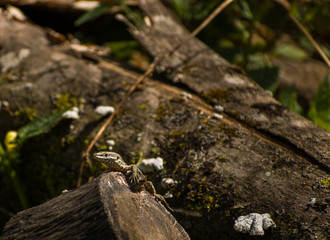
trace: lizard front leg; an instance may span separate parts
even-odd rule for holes
[[[139,170],[137,166],[138,165],[132,165],[134,164],[128,166],[128,170],[132,171],[131,172],[131,176],[129,178],[132,183],[137,184],[139,183],[139,172],[138,172]]]

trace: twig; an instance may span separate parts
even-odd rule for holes
[[[290,19],[296,24],[298,28],[302,31],[312,44],[314,47],[318,52],[328,66],[329,68],[330,66],[330,62],[329,60],[322,50],[318,44],[309,33],[306,29],[295,17],[290,14],[289,15]]]
[[[274,2],[275,3],[280,5],[287,13],[289,17],[303,33],[308,39],[312,44],[314,47],[318,52],[328,66],[329,68],[330,66],[330,62],[328,58],[324,53],[318,44],[313,38],[302,24],[291,14],[290,13],[291,4],[286,0],[273,0]]]
[[[155,67],[168,57],[170,56],[184,44],[186,44],[187,41],[192,39],[212,21],[220,12],[230,4],[234,0],[226,0],[217,7],[198,27],[185,39],[179,43],[173,48],[162,55],[159,58],[155,59],[143,75],[140,76],[135,83],[131,86],[129,90],[124,97],[116,107],[114,111],[108,118],[104,124],[101,127],[88,147],[84,153],[82,157],[83,159],[80,167],[80,171],[78,180],[77,184],[78,188],[81,184],[82,176],[84,167],[86,160],[89,165],[92,169],[92,163],[89,157],[89,154],[92,148],[95,144],[106,128],[110,123],[128,97],[132,94],[141,82],[146,78],[154,71]]]

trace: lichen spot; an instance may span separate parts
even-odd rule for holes
[[[235,85],[243,85],[247,83],[246,81],[239,76],[228,74],[227,73],[224,77],[224,80],[228,83]]]

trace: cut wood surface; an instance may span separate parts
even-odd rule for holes
[[[247,77],[243,71],[227,62],[197,39],[189,40],[157,69],[171,75],[174,82],[162,81],[161,77],[148,78],[144,83],[128,100],[105,132],[97,148],[111,138],[116,142],[113,150],[119,153],[128,161],[142,151],[144,157],[161,156],[166,162],[165,169],[152,179],[159,193],[166,193],[158,185],[161,178],[168,177],[175,180],[175,185],[170,191],[168,202],[175,211],[174,216],[193,239],[250,239],[249,235],[237,232],[232,228],[237,217],[254,213],[269,213],[277,227],[266,231],[264,239],[326,239],[329,234],[329,188],[322,181],[329,179],[330,159],[329,145],[330,137],[329,133],[281,105],[268,93]],[[33,160],[23,161],[22,170],[43,162],[53,166],[53,170],[46,173],[48,177],[53,176],[57,184],[61,183],[59,176],[65,179],[69,189],[73,188],[79,167],[81,153],[85,147],[81,139],[92,139],[104,119],[93,111],[97,105],[117,104],[137,78],[139,74],[112,61],[107,61],[90,53],[78,53],[70,47],[70,43],[58,45],[51,42],[43,29],[26,22],[20,22],[7,18],[1,13],[0,20],[0,36],[2,78],[7,79],[0,87],[1,100],[9,101],[9,108],[0,110],[1,137],[8,130],[23,124],[11,113],[19,108],[34,107],[40,116],[55,108],[57,94],[69,93],[85,100],[83,109],[80,113],[80,119],[61,123],[61,127],[51,132],[24,151],[24,157]],[[152,56],[157,57],[188,37],[188,33],[158,0],[140,1],[142,9],[151,24],[142,29],[131,29],[132,34],[136,37]],[[42,180],[28,180],[27,190],[33,191],[37,185],[39,193],[47,190]],[[21,174],[27,179],[33,175],[44,176],[34,168]],[[224,108],[223,119],[216,115],[215,105],[220,105]],[[5,205],[16,197],[2,195],[1,204]],[[69,137],[75,140],[73,144],[63,146],[61,140]],[[40,200],[31,196],[35,205]],[[86,169],[85,178],[89,175]]]
[[[99,177],[77,189],[68,191],[57,197],[40,205],[21,212],[11,219],[6,226],[3,232],[2,239],[151,239],[190,239],[185,230],[181,227],[170,213],[147,192],[132,192],[128,186],[124,174],[112,172],[102,174]]]

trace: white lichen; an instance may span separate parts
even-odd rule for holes
[[[95,110],[96,113],[101,115],[104,116],[114,112],[114,108],[111,106],[98,106]]]
[[[147,16],[145,16],[144,19],[144,21],[147,27],[150,28],[152,25],[151,19]]]
[[[223,115],[215,113],[214,113],[212,117],[219,120],[223,119]]]
[[[2,54],[0,58],[0,65],[2,65],[2,72],[4,73],[11,69],[12,69],[18,66],[19,65],[21,61],[30,55],[31,50],[30,50],[26,48],[22,48],[18,53],[13,52],[9,52],[5,54]]]
[[[269,90],[264,91],[271,97],[273,97],[273,93]]]
[[[183,80],[184,78],[184,74],[181,72],[177,72],[173,78],[173,82],[176,83],[177,83]]]
[[[165,71],[166,69],[166,67],[161,65],[157,65],[155,68],[155,70],[157,73],[161,73]]]
[[[248,82],[243,80],[245,79],[242,79],[239,75],[225,74],[224,79],[226,82],[234,85],[243,85],[247,83]]]
[[[19,9],[10,5],[7,8],[7,10],[5,12],[6,17],[9,19],[13,19],[24,22],[24,21],[28,20],[27,19],[23,12]]]
[[[316,202],[316,198],[311,198],[307,205],[310,206],[314,206]]]
[[[115,144],[115,141],[111,139],[106,141],[107,145],[112,146],[116,145]]]
[[[158,158],[143,159],[138,165],[138,166],[142,172],[147,173],[153,172],[155,171],[159,171],[163,169],[163,159],[160,157],[156,157]]]
[[[215,105],[214,108],[218,113],[222,113],[224,111],[224,107],[220,105]]]
[[[62,117],[66,119],[77,119],[81,118],[79,116],[79,109],[76,107],[74,107],[72,108],[64,113],[63,113]]]
[[[244,233],[248,233],[252,236],[260,236],[264,235],[264,230],[266,230],[271,227],[274,228],[277,226],[275,224],[268,213],[263,214],[253,213],[249,213],[251,214],[244,216],[240,216],[236,221],[235,219],[234,229],[237,231]]]
[[[182,90],[181,95],[184,100],[191,99],[192,97],[193,96],[189,93],[183,91]]]
[[[0,109],[9,107],[9,102],[4,100],[0,101]]]
[[[114,145],[115,145],[115,141],[111,139],[110,140],[106,140],[106,144],[108,145],[108,150],[112,151],[110,150],[112,150]]]
[[[175,179],[169,178],[163,178],[161,182],[161,184],[162,188],[167,189],[173,187],[177,184],[177,181],[173,180]]]
[[[73,3],[74,10],[75,9],[77,9],[85,11],[89,11],[93,9],[94,8],[98,7],[100,4],[99,2],[95,1],[91,2],[87,1],[77,1]]]

